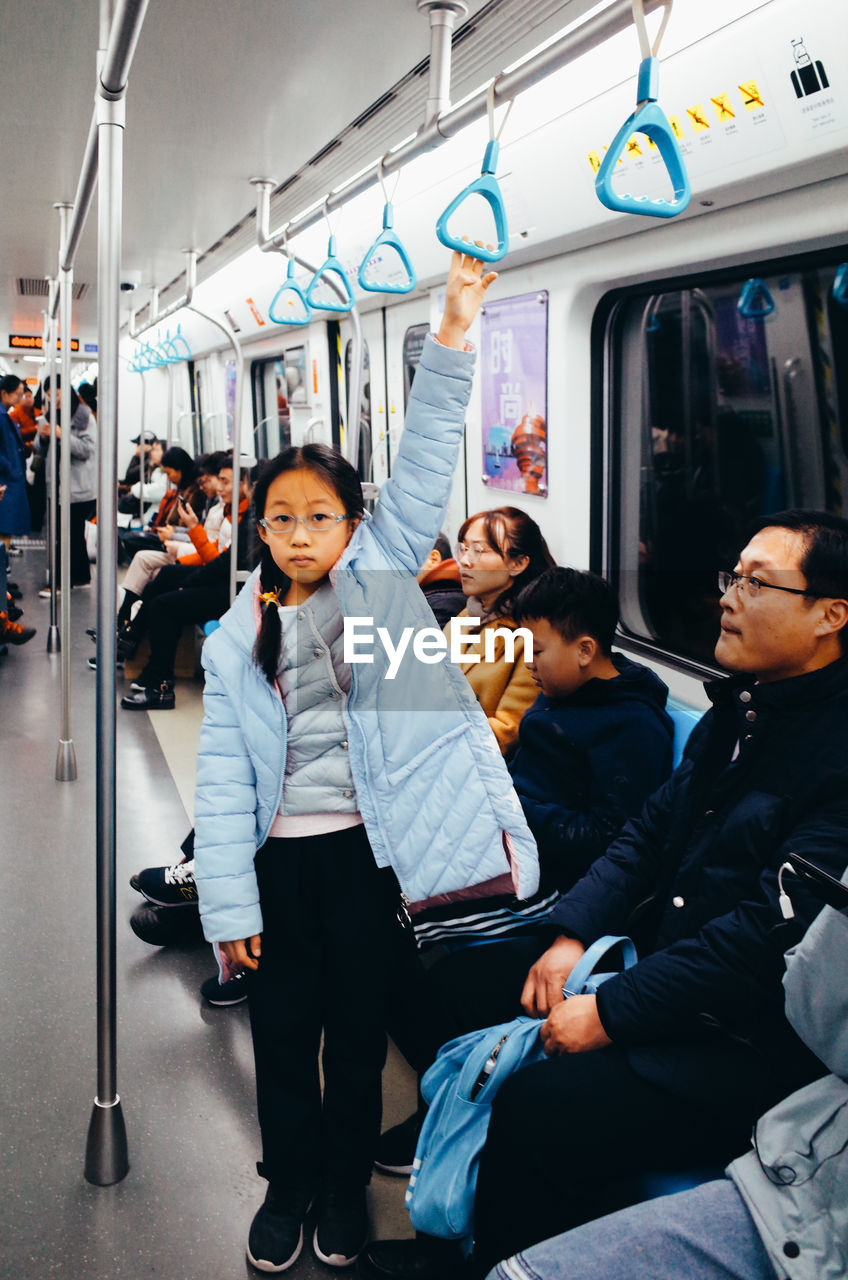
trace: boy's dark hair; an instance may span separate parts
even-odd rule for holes
[[[360,480],[356,469],[336,450],[320,443],[310,443],[302,446],[293,446],[262,464],[258,471],[252,497],[255,522],[263,517],[271,483],[281,475],[298,470],[307,470],[313,473],[330,489],[334,491],[346,515],[351,518],[360,518],[365,510]],[[263,602],[261,623],[253,653],[254,659],[272,686],[276,681],[282,634],[277,606]],[[268,545],[257,536],[260,550],[260,593],[278,591],[280,601],[285,597],[291,581],[276,564]]]
[[[810,509],[790,509],[758,517],[748,529],[747,540],[766,528],[781,528],[800,533],[805,541],[805,550],[799,567],[803,573],[810,593],[816,596],[828,598],[848,599],[848,520],[832,513]]]
[[[544,620],[567,641],[572,641],[581,635],[590,635],[596,640],[603,654],[608,657],[611,651],[619,615],[618,596],[613,586],[599,575],[564,567],[554,567],[544,572],[521,592],[514,605],[513,614],[516,621]]]
[[[217,450],[197,458],[195,463],[197,474],[217,476],[224,465],[232,466],[232,454],[222,450]]]
[[[0,390],[8,395],[14,393],[23,380],[17,374],[5,374],[0,379]]]
[[[439,553],[442,561],[448,560],[452,558],[452,550],[446,534],[442,531],[437,537],[434,544],[433,549]]]

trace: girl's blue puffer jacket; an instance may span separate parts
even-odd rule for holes
[[[377,864],[392,866],[412,907],[513,892],[522,899],[538,887],[537,851],[492,731],[460,667],[447,660],[429,665],[413,656],[410,644],[394,680],[385,679],[390,661],[380,641],[359,651],[375,661],[352,663],[347,712],[351,767],[360,808]],[[280,803],[286,761],[286,720],[282,701],[251,658],[256,635],[257,570],[202,650],[206,677],[195,808],[195,871],[204,930],[208,941],[240,940],[263,931],[253,856],[266,839]],[[400,450],[373,517],[362,520],[331,576],[344,617],[373,618],[373,630],[383,626],[395,646],[404,628],[434,628],[436,623],[415,577],[441,529],[461,442],[474,365],[473,356],[427,340],[412,390]]]

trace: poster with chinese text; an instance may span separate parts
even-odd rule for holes
[[[487,303],[481,313],[483,480],[488,486],[513,492],[547,496],[547,331],[548,293],[543,291]]]

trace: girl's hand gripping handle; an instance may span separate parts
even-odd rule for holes
[[[440,344],[463,350],[465,345],[465,334],[475,318],[488,288],[497,278],[497,272],[483,270],[485,265],[481,260],[454,251],[447,282],[444,313],[438,334]]]

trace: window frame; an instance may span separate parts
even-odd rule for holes
[[[848,241],[841,246],[741,261],[734,265],[711,270],[695,270],[682,274],[678,273],[608,290],[599,300],[593,316],[590,343],[590,567],[619,588],[620,575],[619,554],[622,475],[618,466],[621,453],[621,423],[615,420],[616,360],[620,360],[616,320],[625,305],[635,299],[647,300],[655,295],[737,283],[751,277],[768,277],[799,273],[816,268],[837,267],[848,260]],[[722,667],[687,657],[659,643],[628,632],[620,623],[616,633],[616,646],[628,652],[657,661],[677,672],[705,681],[728,675]]]

